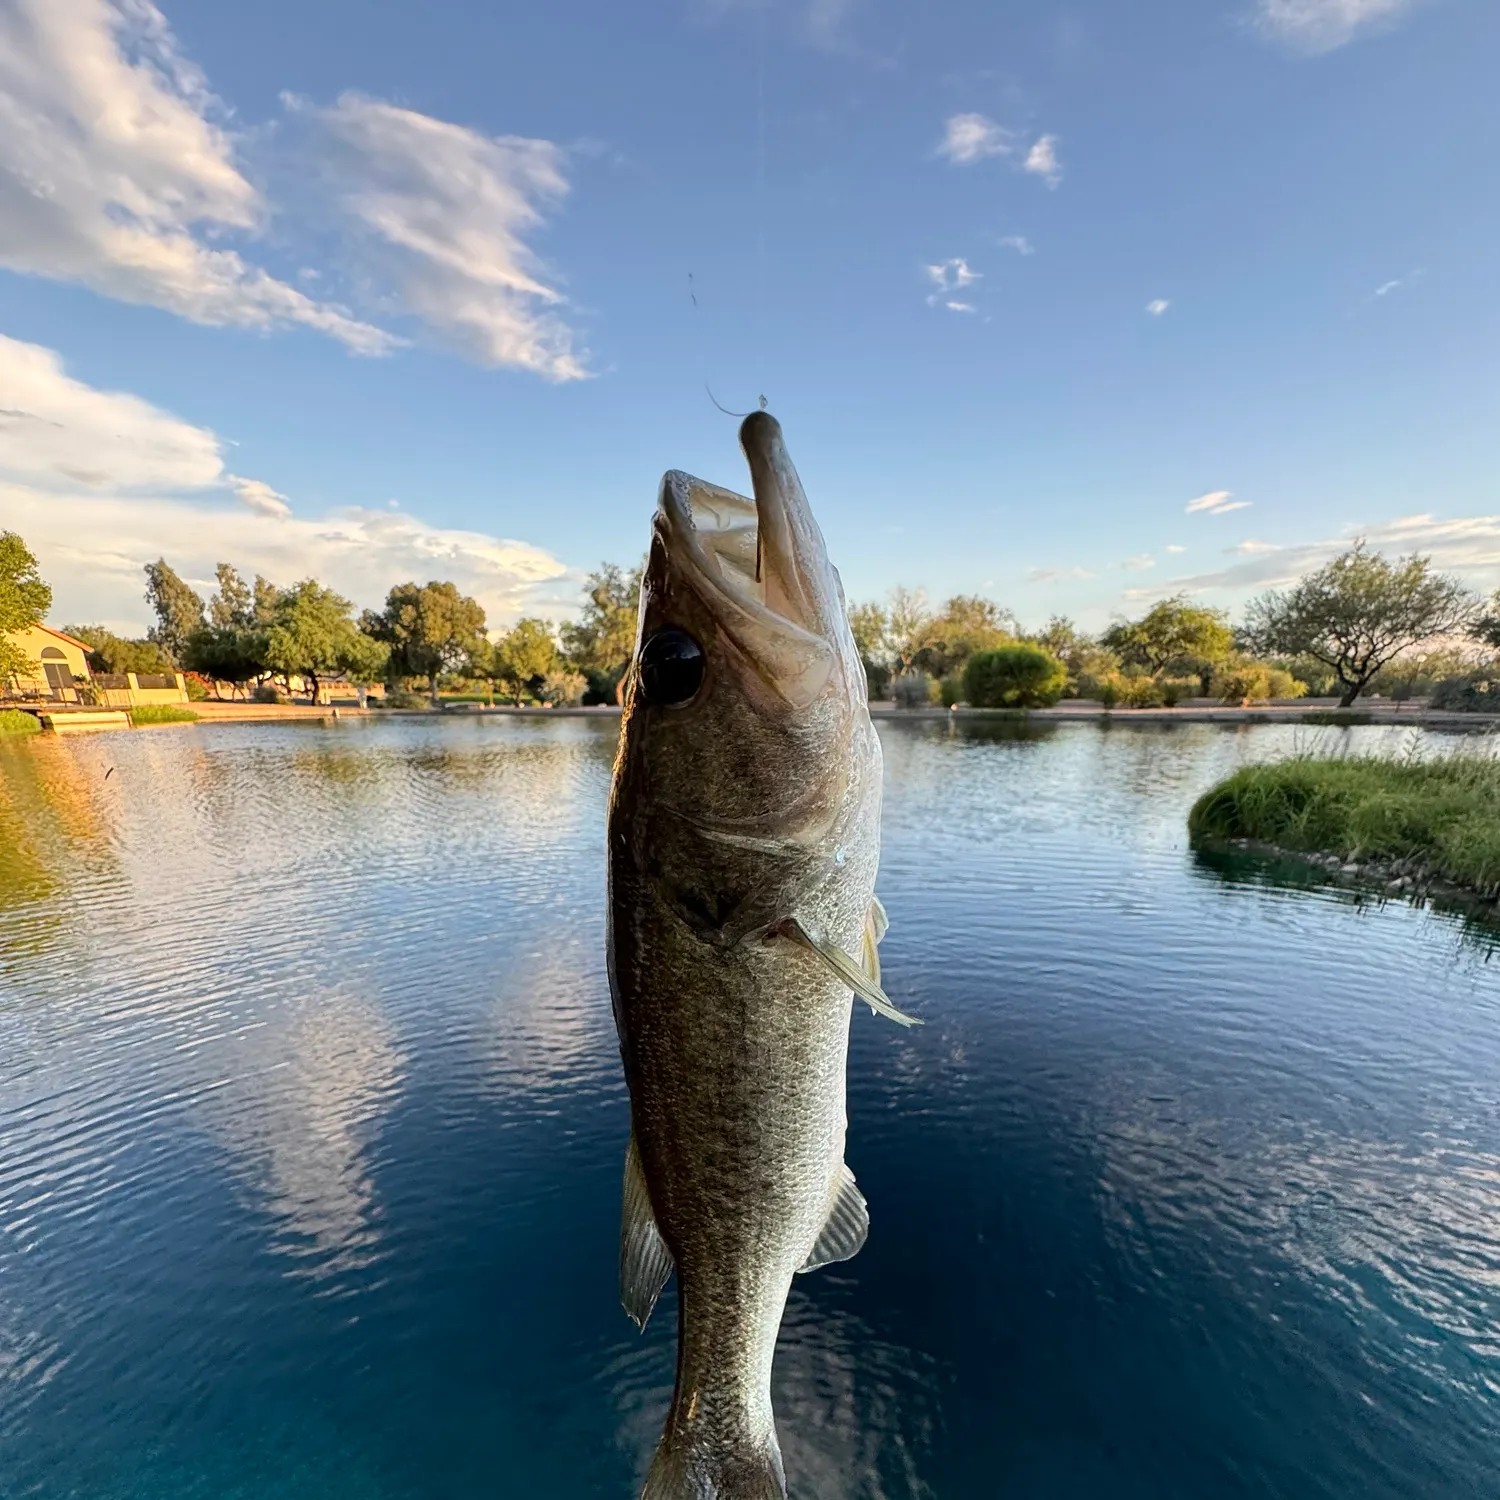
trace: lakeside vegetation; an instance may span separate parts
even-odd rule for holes
[[[1427,759],[1362,756],[1331,757],[1297,756],[1277,763],[1243,768],[1200,798],[1189,815],[1189,831],[1195,839],[1248,840],[1303,854],[1332,856],[1378,875],[1393,875],[1402,888],[1422,888],[1436,879],[1493,898],[1500,896],[1500,757],[1472,752]]]
[[[179,705],[167,704],[149,704],[133,706],[128,712],[134,726],[199,722],[200,715],[192,710]]]
[[[42,731],[41,722],[36,715],[17,709],[0,709],[0,737],[14,737],[34,735]]]
[[[1420,555],[1392,561],[1360,543],[1287,589],[1266,592],[1250,602],[1240,621],[1178,593],[1093,635],[1061,615],[1029,631],[1011,610],[981,596],[957,595],[932,610],[922,589],[896,588],[886,601],[854,604],[849,617],[872,697],[916,709],[932,704],[1035,708],[1070,697],[1122,708],[1169,706],[1202,697],[1232,704],[1335,695],[1345,710],[1362,696],[1423,697],[1450,711],[1500,710],[1500,592],[1486,605]],[[607,563],[587,576],[577,618],[559,624],[531,615],[498,632],[490,630],[483,607],[448,580],[392,586],[381,608],[364,610],[313,578],[284,587],[221,562],[206,596],[160,559],[145,566],[145,598],[156,621],[144,638],[125,639],[99,625],[72,624],[65,630],[90,646],[90,667],[98,673],[185,673],[190,697],[226,696],[285,702],[299,691],[314,700],[331,680],[365,694],[378,683],[389,707],[436,703],[443,697],[555,705],[617,703],[634,641],[640,572]],[[0,685],[25,667],[2,631],[20,631],[44,617],[52,598],[20,536],[0,532],[0,661]]]

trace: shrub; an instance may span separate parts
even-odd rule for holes
[[[273,683],[261,683],[256,686],[252,694],[252,701],[261,704],[278,704],[287,702],[286,696]]]
[[[1201,683],[1198,677],[1175,677],[1162,679],[1160,685],[1164,706],[1173,707],[1185,700],[1199,695]]]
[[[1226,702],[1261,701],[1276,698],[1292,698],[1304,696],[1307,690],[1306,684],[1296,679],[1286,669],[1269,663],[1238,658],[1225,663],[1213,674],[1212,693]]]
[[[545,673],[540,695],[543,702],[553,706],[575,706],[581,703],[588,686],[587,678],[581,673],[565,670]]]
[[[939,701],[940,685],[923,672],[910,672],[894,678],[891,683],[892,698],[898,708],[907,710],[924,708]]]
[[[1064,663],[1043,648],[1028,644],[1014,644],[976,653],[965,664],[963,683],[965,701],[975,707],[1040,707],[1055,704],[1060,698],[1067,683],[1067,673]]]
[[[430,700],[425,696],[400,688],[393,688],[386,692],[383,699],[383,707],[403,710],[424,709],[430,708]]]
[[[1112,669],[1099,672],[1085,672],[1079,676],[1076,686],[1078,698],[1097,701],[1107,708],[1114,708],[1120,700],[1123,674]]]
[[[944,708],[951,708],[965,699],[962,672],[950,672],[939,681],[939,700]]]
[[[134,725],[199,722],[199,715],[191,709],[172,704],[149,704],[132,707],[129,711],[131,720]]]
[[[1162,706],[1165,702],[1165,690],[1162,681],[1146,672],[1127,672],[1121,675],[1120,700],[1128,708],[1148,708]]]
[[[206,679],[199,674],[190,672],[184,674],[185,687],[190,701],[204,701],[213,696],[210,685]]]
[[[17,709],[2,709],[0,713],[0,736],[24,736],[40,733],[42,729],[41,721],[36,715]]]
[[[1433,689],[1431,699],[1431,708],[1453,712],[1500,712],[1500,665],[1492,663],[1460,676],[1451,677],[1437,683]]]

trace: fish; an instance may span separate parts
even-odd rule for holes
[[[678,1278],[678,1347],[674,1396],[641,1500],[785,1500],[786,1481],[770,1397],[776,1338],[794,1275],[855,1256],[869,1233],[868,1205],[845,1161],[847,1052],[854,996],[901,1025],[917,1025],[882,990],[877,948],[888,921],[876,894],[883,766],[843,592],[775,417],[758,410],[739,428],[754,500],[676,470],[663,477],[643,579],[608,813],[608,971],[633,1125],[624,1167],[620,1257],[621,1303],[642,1331],[673,1270]]]

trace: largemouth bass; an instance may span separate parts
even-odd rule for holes
[[[643,585],[609,814],[609,970],[634,1127],[626,1156],[620,1271],[622,1303],[642,1329],[675,1265],[680,1287],[676,1391],[642,1500],[782,1500],[787,1491],[769,1392],[775,1344],[793,1274],[854,1256],[869,1231],[866,1204],[844,1162],[846,1057],[853,994],[908,1025],[880,988],[876,950],[886,919],[876,896],[882,755],[867,709],[864,671],[848,623],[842,589],[774,418],[756,412],[740,428],[755,500],[673,471],[664,476]]]

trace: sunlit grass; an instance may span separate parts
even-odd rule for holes
[[[22,710],[12,709],[0,710],[0,736],[22,736],[40,733],[43,728],[38,717]]]
[[[1245,767],[1201,797],[1188,816],[1193,837],[1249,839],[1300,852],[1330,854],[1350,861],[1413,862],[1429,876],[1491,895],[1500,894],[1500,757],[1470,752],[1426,760],[1360,756],[1334,758],[1301,756],[1273,764]]]
[[[132,722],[136,725],[197,722],[200,717],[195,711],[178,705],[164,704],[151,704],[132,707],[129,712]]]

